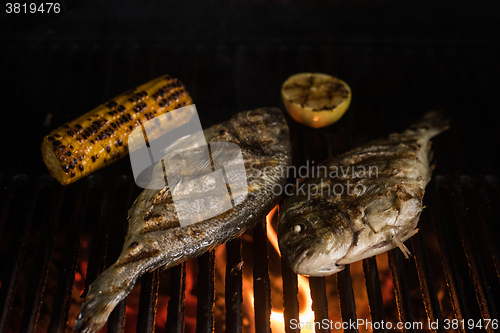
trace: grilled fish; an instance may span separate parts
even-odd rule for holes
[[[430,139],[448,128],[448,121],[442,118],[438,112],[430,111],[419,121],[402,133],[391,134],[388,138],[376,140],[338,156],[330,158],[317,167],[316,175],[307,179],[296,188],[303,187],[285,200],[279,222],[278,233],[280,250],[287,263],[296,273],[311,276],[325,276],[341,271],[347,264],[388,251],[398,246],[407,257],[410,251],[402,243],[418,231],[416,227],[422,208],[422,199],[433,168],[430,163],[432,153]]]
[[[96,332],[103,326],[114,307],[129,294],[139,276],[146,272],[162,267],[166,269],[203,253],[242,234],[247,228],[251,227],[275,206],[278,198],[271,190],[273,186],[282,186],[286,181],[282,170],[287,168],[291,161],[291,149],[289,139],[289,130],[282,112],[275,108],[261,108],[236,114],[230,120],[204,130],[204,137],[211,146],[213,142],[234,143],[240,147],[247,178],[244,182],[248,195],[240,200],[234,199],[232,208],[213,217],[199,222],[181,226],[173,203],[172,194],[177,191],[178,198],[198,203],[204,200],[216,210],[220,202],[218,195],[207,197],[205,194],[207,183],[202,186],[189,186],[189,178],[193,172],[189,165],[189,158],[183,159],[181,152],[190,149],[196,151],[197,142],[189,137],[180,140],[168,148],[163,159],[164,163],[154,167],[152,182],[163,180],[165,168],[182,162],[185,167],[177,179],[167,179],[168,185],[163,187],[149,186],[138,197],[129,212],[129,226],[123,249],[117,261],[103,272],[90,286],[74,326],[74,331],[87,332]],[[233,177],[232,168],[237,158],[226,157],[225,174],[230,181]],[[213,172],[210,161],[196,171],[197,177]],[[231,187],[229,190],[235,199],[240,189]],[[212,150],[213,163],[218,152]],[[184,190],[179,190],[179,185],[184,182]],[[193,201],[193,197],[203,199]],[[262,175],[265,167],[265,176]]]

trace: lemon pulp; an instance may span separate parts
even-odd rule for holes
[[[339,120],[348,108],[351,100],[351,88],[343,81],[330,75],[319,73],[301,73],[290,76],[284,83],[281,92],[286,109],[293,119],[301,123],[314,128],[320,128],[330,125]]]

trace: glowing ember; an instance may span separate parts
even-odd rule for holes
[[[299,313],[299,320],[307,326],[314,327],[314,313],[311,308],[312,304],[312,300],[310,294],[309,282],[308,279],[301,275],[297,275],[298,281],[298,285],[299,299],[304,299],[305,303]],[[267,234],[269,242],[272,244],[277,253],[281,256],[279,249],[277,235],[271,223],[278,207],[277,205],[266,217],[267,229]],[[272,310],[271,315],[271,327],[273,332],[285,332],[284,313]],[[308,333],[315,332],[313,327],[312,329],[302,329],[301,332]],[[253,295],[251,295],[251,300],[253,305]],[[307,325],[305,324],[311,321],[311,325]]]

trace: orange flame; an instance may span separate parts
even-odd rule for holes
[[[308,279],[298,274],[298,286],[299,298],[307,300],[306,301],[299,313],[299,321],[303,323],[305,326],[312,327],[312,329],[302,329],[301,332],[306,333],[314,333],[314,313],[312,310],[312,300],[310,296],[310,291]],[[266,216],[267,230],[267,236],[269,241],[273,246],[277,253],[281,256],[279,249],[277,235],[271,224],[271,222],[275,214],[278,207],[277,206]],[[284,313],[280,311],[271,310],[271,328],[273,332],[285,332]],[[249,296],[252,304],[254,304],[253,294],[250,291]],[[308,322],[311,322],[311,325],[307,325]]]

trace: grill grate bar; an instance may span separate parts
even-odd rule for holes
[[[363,260],[363,268],[366,284],[367,293],[369,301],[369,304],[372,322],[382,323],[381,322],[386,320],[386,317],[384,309],[384,305],[382,296],[376,258],[374,257]],[[387,328],[383,327],[378,329],[374,329],[374,333],[382,333],[387,332]]]
[[[215,300],[215,250],[210,250],[202,255],[198,260],[199,270],[197,281],[197,287],[198,291],[197,296],[197,301],[196,333],[209,333],[213,332],[214,326],[213,308]]]
[[[111,213],[113,205],[113,200],[116,194],[111,188],[108,183],[104,184],[100,184],[102,189],[102,194],[99,195],[100,212],[95,234],[92,240],[91,251],[89,255],[87,272],[85,282],[85,290],[82,296],[85,297],[88,291],[89,285],[104,271],[106,262],[107,242],[110,223]]]
[[[120,333],[124,332],[125,328],[126,318],[126,299],[124,299],[117,305],[110,315],[109,319],[108,320],[108,326],[107,328],[108,332],[113,332]]]
[[[293,321],[298,322],[300,309],[298,299],[298,277],[287,264],[282,256],[281,259],[281,268],[283,291],[283,302],[284,308],[283,312],[285,325],[285,333],[299,333],[301,329],[285,324]],[[294,73],[293,57],[289,56],[292,54],[290,45],[283,44],[279,46],[278,55],[278,62],[277,66],[278,72],[277,76],[280,81],[279,89],[281,89],[281,84],[286,78]],[[291,135],[290,141],[294,154],[292,154],[292,165],[296,166],[301,165],[304,159],[304,154],[308,149],[303,149],[305,140],[301,140],[296,136]],[[299,124],[291,119],[292,118],[285,112],[286,119],[291,133],[300,133]],[[280,103],[281,109],[284,109],[283,103],[280,98]],[[292,174],[290,177],[294,177]]]
[[[432,206],[433,214],[436,218],[433,218],[433,224],[439,239],[443,240],[439,245],[445,277],[447,282],[449,292],[453,309],[455,313],[455,318],[460,321],[463,320],[467,320],[470,318],[469,309],[465,301],[465,297],[457,267],[455,257],[452,252],[453,247],[451,243],[449,227],[443,212],[446,211],[450,211],[444,205],[441,199],[444,195],[443,183],[445,181],[443,176],[436,176],[434,183],[435,185],[435,190],[428,191],[429,201],[431,202],[435,202],[437,206]]]
[[[407,282],[407,279],[403,256],[400,250],[397,248],[388,252],[389,261],[393,282],[396,302],[398,309],[398,313],[400,322],[415,322],[411,305],[410,294]],[[416,332],[416,329],[406,329],[405,327],[404,332]]]
[[[38,198],[40,192],[44,184],[37,183],[31,196],[29,193],[32,190],[29,184],[29,178],[25,175],[20,175],[14,181],[14,187],[22,188],[23,196],[18,196],[18,198],[25,198],[24,202],[30,202],[27,208],[16,207],[13,218],[17,221],[12,222],[19,226],[19,240],[14,251],[15,255],[10,256],[10,260],[5,266],[6,277],[2,277],[2,287],[0,290],[0,304],[2,304],[2,310],[0,316],[0,331],[5,331],[7,325],[10,317],[9,315],[16,290],[19,277],[26,252],[28,238],[35,208]]]
[[[463,175],[460,179],[460,184],[456,183],[452,184],[453,189],[452,202],[454,208],[456,219],[469,266],[470,273],[473,283],[483,319],[498,318],[496,308],[490,293],[488,292],[489,288],[487,281],[484,280],[486,276],[479,249],[470,221],[469,214],[469,209],[465,206],[464,202],[473,203],[468,187],[472,186],[472,178]],[[486,330],[489,332],[494,332],[491,326]],[[463,190],[464,186],[466,191]]]
[[[242,295],[242,275],[241,242],[240,238],[237,238],[226,243],[227,260],[225,280],[225,298],[226,320],[226,332],[242,332],[242,317],[241,313]]]
[[[73,207],[65,242],[62,263],[66,270],[62,270],[59,274],[49,326],[49,332],[64,332],[70,306],[71,296],[76,271],[79,259],[80,251],[80,244],[85,222],[86,210],[90,192],[93,188],[100,188],[101,178],[95,175],[91,175],[77,182],[73,187],[76,191],[76,196],[73,202]],[[88,79],[83,81],[79,103],[85,105],[84,100],[85,102],[92,93],[95,85],[101,81],[92,77],[92,74],[97,72],[93,69],[96,67],[95,62],[99,59],[100,51],[96,46],[92,46],[85,54],[85,62],[87,65],[84,72],[89,74]],[[85,285],[87,286],[90,280],[86,277]]]
[[[64,332],[71,300],[71,296],[76,269],[78,264],[81,238],[84,225],[88,199],[91,190],[98,185],[99,181],[94,174],[80,181],[76,190],[76,196],[73,202],[72,213],[65,241],[62,262],[62,266],[67,268],[60,271],[56,288],[50,321],[48,331],[52,333],[57,332]]]
[[[419,232],[411,238],[413,252],[419,280],[421,292],[424,304],[429,322],[433,322],[437,321],[442,323],[443,319],[433,275],[428,253],[424,243],[422,232]],[[437,329],[433,329],[433,332],[445,332],[443,325],[439,325]]]
[[[110,239],[124,234],[124,230],[118,235],[112,234],[114,237],[108,237],[112,221],[114,217],[116,206],[120,206],[116,199],[122,191],[126,182],[126,178],[118,177],[114,177],[109,182],[104,180],[102,185],[103,189],[99,202],[99,216],[97,225],[95,235],[92,241],[91,251],[89,256],[88,265],[85,282],[85,290],[82,296],[85,297],[89,286],[105,269],[109,261],[107,257]],[[120,246],[116,246],[117,242],[113,242],[114,247],[121,249],[124,237],[119,237],[120,242]],[[125,218],[121,215],[121,223],[126,227]],[[117,258],[118,256],[116,253],[114,253]]]
[[[180,333],[184,332],[184,317],[185,301],[186,279],[186,262],[173,267],[170,270],[170,289],[169,291],[170,299],[168,303],[167,313],[166,330],[167,333]]]
[[[297,276],[288,266],[285,261],[283,257],[281,259],[281,264],[283,287],[284,315],[284,322],[289,323],[293,320],[298,323],[299,317],[299,305],[297,296],[298,294],[298,280]],[[285,333],[299,333],[301,329],[297,328],[293,329],[291,325],[285,325]]]
[[[141,286],[139,304],[139,308],[137,320],[137,332],[146,333],[154,332],[155,328],[155,322],[156,314],[159,279],[159,269],[157,269],[152,272],[149,272],[143,275],[141,279]]]
[[[497,216],[494,211],[493,207],[500,207],[500,203],[494,189],[496,187],[498,190],[498,181],[497,177],[487,176],[481,180],[480,189],[479,193],[476,198],[477,205],[481,207],[479,214],[481,217],[480,219],[485,239],[488,245],[489,253],[494,264],[499,283],[500,281],[500,264],[499,251],[495,241],[494,240],[500,237],[498,232],[496,232],[498,228],[494,228],[495,224],[497,224]]]
[[[352,281],[350,273],[350,266],[348,263],[341,272],[337,273],[337,282],[341,309],[342,321],[348,323],[357,321],[355,300],[352,285]],[[358,328],[351,328],[350,325],[343,331],[349,333],[354,333],[359,332]]]
[[[313,301],[312,305],[312,309],[314,312],[314,318],[315,322],[323,323],[325,319],[329,322],[328,309],[328,302],[326,294],[326,286],[325,277],[310,277],[309,280],[311,297]],[[322,324],[321,327],[317,327],[315,331],[319,333],[330,333],[330,328],[324,328]]]
[[[135,186],[130,180],[129,178],[123,175],[119,175],[115,181],[119,184],[120,191],[116,191],[117,198],[115,201],[114,210],[111,219],[110,229],[109,233],[113,236],[108,238],[108,252],[106,264],[108,266],[115,262],[120,255],[127,229],[127,212],[132,203],[135,198],[133,194]],[[120,333],[124,331],[126,315],[125,315],[127,299],[123,299],[115,308],[110,315],[108,322],[108,332],[113,332]]]
[[[271,291],[269,274],[267,230],[266,219],[265,217],[261,222],[256,225],[253,230],[254,241],[253,252],[254,263],[253,272],[254,309],[255,317],[255,327],[259,329],[259,333],[270,333],[271,331],[270,321],[271,311]]]
[[[33,332],[35,328],[40,309],[47,276],[52,256],[53,246],[56,234],[65,188],[57,185],[54,179],[47,175],[43,175],[40,181],[47,185],[50,189],[49,202],[56,204],[54,205],[49,205],[49,211],[43,221],[47,221],[47,226],[44,225],[43,231],[40,237],[40,244],[37,248],[43,249],[38,254],[32,274],[32,277],[22,317],[20,331],[23,332]]]

